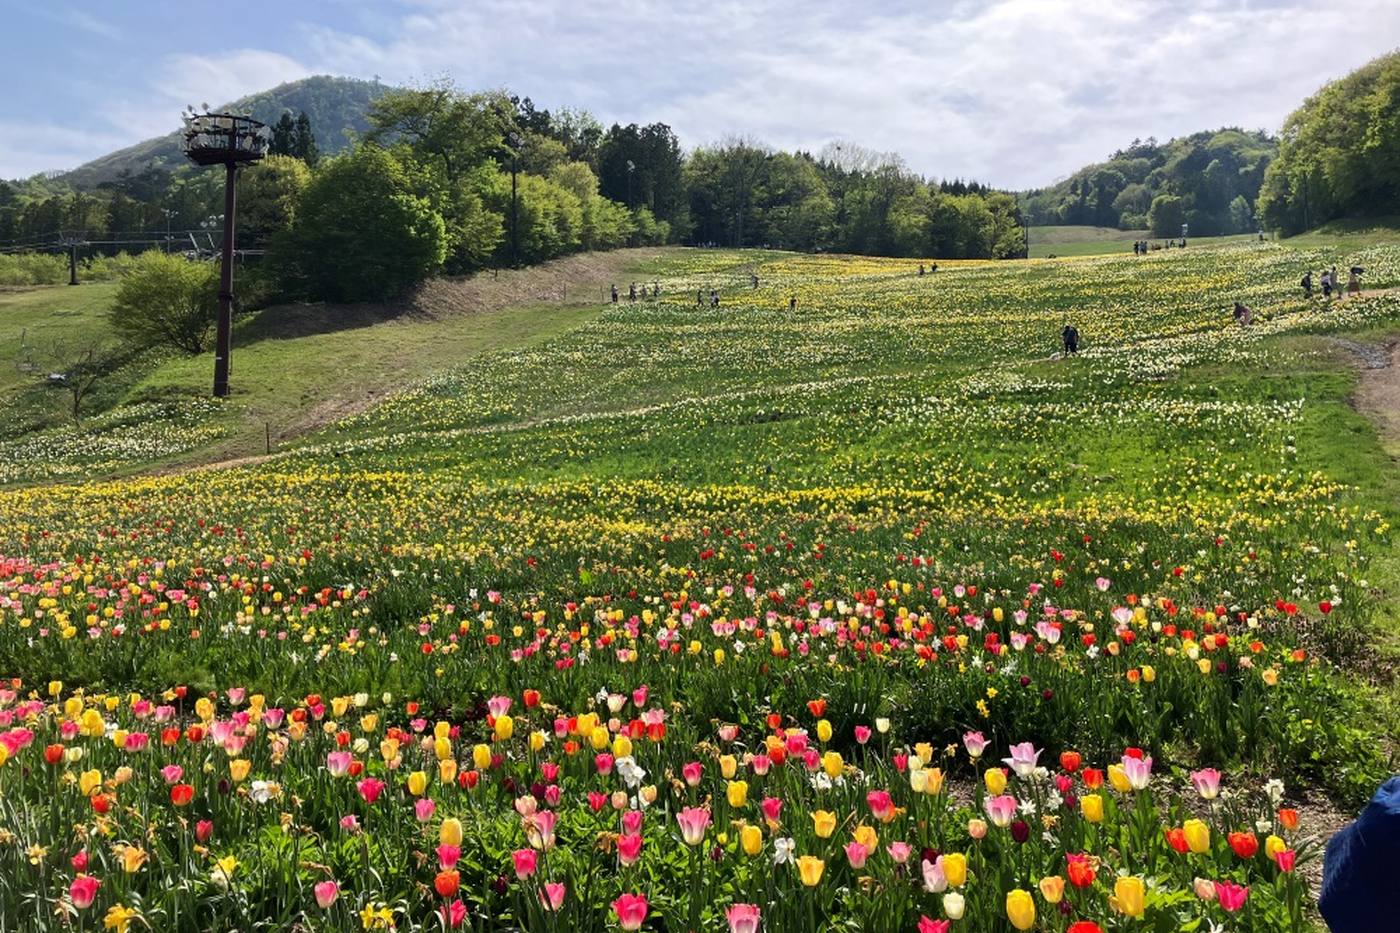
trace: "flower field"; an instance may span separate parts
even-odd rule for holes
[[[947,264],[921,279],[899,261],[697,251],[671,263],[660,301],[614,306],[564,336],[433,376],[279,456],[243,468],[61,484],[85,465],[132,465],[206,442],[194,402],[167,418],[116,418],[86,446],[17,439],[0,497],[0,914],[18,930],[257,930],[1044,931],[1308,930],[1321,835],[1303,804],[1321,798],[1350,810],[1391,770],[1386,687],[1370,675],[1387,635],[1377,618],[1395,575],[1388,461],[1373,428],[1347,404],[1353,378],[1328,336],[1396,328],[1400,295],[1306,304],[1293,284],[1310,263],[1364,264],[1370,286],[1400,285],[1400,248],[1378,247],[1353,256],[1254,245],[1149,258]],[[1078,359],[1051,359],[1066,319],[1085,337]],[[1257,309],[1249,330],[1229,321],[1235,297]],[[720,308],[694,302],[720,287]]]

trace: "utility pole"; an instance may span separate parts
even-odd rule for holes
[[[68,240],[69,250],[69,262],[70,280],[68,284],[72,286],[79,284],[77,276],[77,261],[78,241],[76,236]]]
[[[516,269],[519,265],[518,208],[517,177],[518,169],[518,155],[522,140],[517,133],[511,132],[507,138],[511,151],[512,158],[511,165],[511,237],[512,241],[511,250],[511,266]]]

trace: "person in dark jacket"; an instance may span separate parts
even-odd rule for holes
[[[1062,337],[1065,356],[1078,354],[1079,334],[1076,328],[1072,325],[1066,324],[1062,332]]]
[[[1333,836],[1326,846],[1322,887],[1319,899],[1320,912],[1333,933],[1372,933],[1398,929],[1392,894],[1400,858],[1400,775],[1392,777],[1381,786],[1357,819]]]

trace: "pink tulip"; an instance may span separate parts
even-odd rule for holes
[[[909,843],[901,841],[897,841],[892,843],[887,847],[887,851],[892,860],[897,864],[903,864],[907,862],[912,853],[912,847]]]
[[[617,841],[617,849],[620,863],[624,866],[634,865],[639,859],[643,841],[641,835],[629,834],[620,835]]]
[[[342,829],[348,832],[358,832],[360,828],[358,818],[355,814],[347,814],[340,818],[339,823]]]
[[[763,776],[767,774],[771,768],[773,761],[766,753],[758,753],[750,760],[750,766],[754,774],[758,776]]]
[[[543,762],[541,765],[541,772],[543,777],[546,782],[553,783],[557,781],[560,770],[560,766],[556,763],[552,762]]]
[[[75,907],[80,910],[90,907],[94,900],[101,885],[100,881],[94,877],[87,875],[80,875],[70,884],[69,895]]]
[[[624,893],[614,900],[611,905],[618,919],[621,929],[629,933],[640,929],[647,916],[648,910],[648,902],[646,896],[638,894]]]
[[[558,818],[555,812],[546,810],[538,812],[529,817],[525,821],[525,827],[527,838],[532,846],[541,849],[549,849],[553,848],[555,841],[554,829]]]
[[[966,732],[963,737],[963,743],[970,757],[975,758],[979,758],[984,751],[988,743],[981,732]]]
[[[854,729],[854,734],[857,742],[862,745],[866,744],[872,735],[872,731],[868,726],[858,725]]]
[[[921,915],[918,924],[918,933],[948,933],[950,927],[951,921],[947,920],[934,920]]]
[[[1218,797],[1221,774],[1217,769],[1207,768],[1191,772],[1190,780],[1197,793],[1204,799],[1210,800]]]
[[[1002,795],[993,797],[989,797],[984,800],[984,806],[989,818],[994,825],[1004,828],[1010,824],[1016,813],[1018,804],[1016,798],[1010,795]]]
[[[614,765],[614,757],[606,753],[600,753],[595,756],[595,765],[597,772],[601,775],[606,776],[611,773]]]
[[[622,813],[621,822],[624,834],[636,834],[640,832],[643,819],[643,812],[639,810],[629,810]]]
[[[729,926],[729,933],[757,933],[760,927],[761,913],[759,906],[751,904],[734,903],[726,911],[726,916]]]
[[[460,858],[460,847],[444,843],[439,845],[435,850],[442,870],[448,870],[454,867]]]
[[[357,785],[357,790],[366,803],[370,804],[374,804],[382,792],[385,786],[385,782],[373,777],[360,780]]]
[[[707,808],[685,807],[677,816],[678,823],[681,829],[683,838],[686,844],[693,846],[698,845],[704,840],[705,832],[711,821],[711,815]]]
[[[737,737],[739,733],[739,726],[731,724],[723,724],[718,727],[718,734],[722,741],[727,742],[733,742]]]
[[[436,805],[434,801],[429,798],[421,798],[415,801],[415,813],[416,819],[420,822],[427,822],[431,820],[436,810]]]
[[[1146,788],[1150,780],[1152,768],[1152,758],[1148,756],[1140,759],[1130,755],[1124,755],[1121,760],[1121,766],[1130,785],[1134,790],[1141,790]]]
[[[766,820],[775,824],[779,822],[783,804],[781,799],[773,797],[765,797],[761,803],[761,810]]]
[[[327,768],[331,775],[337,777],[341,777],[348,773],[353,757],[349,752],[332,752],[327,754]]]
[[[1017,776],[1024,778],[1034,773],[1042,751],[1035,749],[1033,744],[1029,742],[1024,742],[1010,747],[1011,756],[1002,760],[1006,763]]]
[[[635,706],[639,708],[645,706],[647,702],[649,694],[649,689],[646,685],[642,685],[632,690],[632,701]]]
[[[163,778],[168,785],[178,784],[183,776],[183,768],[177,765],[171,764],[161,768],[160,772]]]
[[[1294,868],[1296,857],[1296,851],[1289,849],[1276,851],[1274,858],[1277,864],[1280,869],[1285,872],[1291,872]]]
[[[597,791],[589,791],[587,795],[590,808],[596,813],[601,811],[608,801],[607,795]]]
[[[875,817],[883,822],[893,817],[894,806],[890,792],[883,790],[878,790],[867,793],[867,803]]]
[[[459,927],[465,919],[467,914],[467,909],[462,899],[458,898],[449,903],[442,905],[439,909],[440,914],[448,927],[453,928]]]
[[[802,758],[804,765],[808,771],[814,772],[820,769],[821,763],[821,755],[815,748],[808,748],[802,754]]]
[[[538,855],[534,849],[519,849],[512,853],[515,873],[518,879],[523,880],[533,876],[536,871]]]
[[[316,884],[313,889],[316,902],[323,909],[328,909],[334,904],[338,897],[339,891],[337,883],[331,879]]]
[[[1243,907],[1248,895],[1249,887],[1239,885],[1232,882],[1222,882],[1216,881],[1214,886],[1218,901],[1223,909],[1228,912],[1238,911]]]
[[[701,782],[703,769],[700,762],[687,762],[682,767],[683,779],[688,786],[695,787]]]
[[[859,870],[865,866],[869,853],[864,845],[859,842],[853,841],[845,845],[844,849],[849,862],[852,869]]]
[[[505,715],[510,709],[512,702],[511,697],[501,696],[494,696],[487,701],[488,712],[494,717],[499,717]]]
[[[547,882],[542,887],[540,895],[543,906],[548,910],[556,912],[561,908],[566,894],[566,888],[563,883]]]

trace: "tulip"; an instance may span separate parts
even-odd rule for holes
[[[820,719],[816,725],[816,729],[818,740],[823,743],[829,742],[833,733],[833,727],[829,721],[825,719]]]
[[[980,757],[988,744],[981,732],[966,732],[963,737],[963,743],[970,757],[976,759]]]
[[[917,929],[918,933],[948,933],[950,926],[950,921],[946,920],[933,920],[927,917],[921,915],[919,919]]]
[[[1198,819],[1188,819],[1183,825],[1182,829],[1188,846],[1191,852],[1198,854],[1209,852],[1211,834],[1208,825]]]
[[[1096,876],[1095,860],[1087,854],[1068,853],[1066,857],[1067,865],[1067,875],[1071,884],[1078,888],[1086,888],[1093,884]]]
[[[814,832],[820,838],[828,838],[833,834],[837,824],[837,819],[834,813],[824,810],[818,810],[811,813],[811,817],[814,823]]]
[[[489,746],[484,744],[476,744],[473,748],[472,755],[474,768],[480,771],[485,771],[490,767],[492,759],[492,754]]]
[[[984,807],[992,824],[1000,828],[1005,828],[1010,824],[1017,811],[1017,802],[1015,798],[1009,795],[1003,795],[984,799]]]
[[[721,776],[727,780],[733,779],[737,770],[737,758],[733,755],[722,755],[719,759],[719,763],[721,772]]]
[[[1116,878],[1114,886],[1114,894],[1110,896],[1109,901],[1114,910],[1130,918],[1137,918],[1142,916],[1145,910],[1145,885],[1142,879],[1134,876],[1124,876]]]
[[[1038,759],[1042,751],[1035,749],[1032,743],[1024,742],[1010,747],[1011,756],[1003,760],[1018,777],[1025,778],[1034,773],[1038,763]]]
[[[435,848],[435,853],[438,857],[440,868],[447,869],[454,867],[460,858],[461,851],[458,846],[444,844],[440,844]]]
[[[825,868],[825,861],[815,856],[805,855],[798,858],[797,862],[800,877],[803,884],[808,887],[813,887],[819,883]]]
[[[620,863],[624,866],[630,866],[636,863],[639,859],[643,841],[641,835],[631,834],[620,835],[617,841],[617,849]]]
[[[384,782],[376,778],[365,778],[357,783],[357,789],[360,795],[367,804],[373,804],[377,801],[385,786]]]
[[[543,906],[548,910],[555,912],[561,909],[566,893],[566,888],[563,883],[547,882],[541,888],[540,895]]]
[[[102,883],[97,879],[88,875],[81,875],[74,879],[69,888],[69,896],[75,908],[83,910],[91,906]]]
[[[332,879],[314,884],[313,891],[316,902],[321,909],[329,909],[338,898],[339,890],[337,883]]]
[[[865,867],[869,854],[864,845],[859,842],[854,841],[845,845],[844,850],[851,868],[855,870],[859,870]]]
[[[873,854],[878,848],[879,841],[877,832],[871,827],[864,825],[859,825],[853,831],[853,837],[855,841],[863,845],[869,854]]]
[[[827,751],[821,758],[821,765],[826,774],[830,777],[834,779],[842,775],[844,771],[844,761],[839,752],[833,751]]]
[[[448,898],[455,895],[460,885],[460,874],[456,869],[440,871],[434,878],[434,889],[441,897]]]
[[[746,825],[740,829],[740,843],[743,850],[748,856],[756,856],[761,852],[763,844],[762,833],[758,826]]]
[[[898,864],[905,864],[911,855],[913,850],[909,843],[901,841],[896,841],[887,846],[886,850],[892,861]]]
[[[1104,809],[1103,798],[1097,794],[1087,794],[1080,798],[1080,804],[1081,812],[1085,820],[1090,823],[1100,823],[1104,817]]]
[[[942,905],[945,916],[950,920],[955,921],[962,919],[965,909],[965,899],[959,892],[948,892],[943,895]]]
[[[178,807],[183,807],[190,804],[194,795],[194,789],[192,785],[182,783],[173,785],[170,790],[170,797],[172,804]]]
[[[685,844],[693,846],[698,845],[704,840],[706,829],[712,820],[709,810],[705,808],[685,807],[677,816]]]
[[[1103,933],[1103,929],[1096,922],[1089,920],[1081,920],[1072,924],[1067,928],[1066,933]]]
[[[1249,890],[1247,886],[1242,886],[1228,881],[1222,882],[1216,881],[1214,885],[1216,896],[1221,907],[1227,912],[1235,912],[1242,908],[1248,896]]]
[[[444,820],[440,828],[439,839],[440,844],[461,847],[464,833],[462,822],[456,818],[449,818]]]
[[[987,792],[993,795],[1001,795],[1004,791],[1007,785],[1007,779],[1006,774],[1001,768],[989,768],[984,773],[984,782]]]
[[[729,933],[757,933],[760,927],[761,913],[759,906],[750,904],[734,903],[726,909],[726,917],[729,928]]]
[[[952,887],[961,887],[966,881],[967,860],[965,855],[961,853],[947,853],[940,857],[945,876]]]
[[[523,880],[533,876],[536,871],[538,856],[536,850],[527,848],[513,851],[512,856],[515,873],[518,879]]]
[[[1296,851],[1289,849],[1285,849],[1275,853],[1274,859],[1280,869],[1284,872],[1290,872],[1294,869],[1296,857]]]
[[[1020,889],[1013,889],[1006,894],[1006,912],[1008,918],[1016,929],[1022,931],[1031,929],[1035,925],[1036,910],[1032,895],[1027,891]]]
[[[1207,768],[1191,772],[1190,780],[1195,790],[1203,799],[1210,800],[1214,799],[1218,796],[1221,773],[1215,769]]]
[[[741,780],[736,780],[727,782],[726,795],[730,807],[737,809],[742,808],[747,804],[748,782]]]
[[[611,905],[623,931],[635,931],[640,929],[647,916],[648,910],[648,902],[645,895],[624,893],[614,900]]]
[[[428,780],[426,773],[420,770],[412,772],[408,778],[407,784],[409,792],[415,796],[421,797],[424,793],[426,789]]]
[[[1259,847],[1258,838],[1251,832],[1230,832],[1228,836],[1228,841],[1231,848],[1240,859],[1252,859],[1257,852]]]
[[[1139,758],[1131,755],[1124,755],[1121,764],[1122,772],[1131,790],[1138,791],[1145,789],[1149,785],[1152,768],[1152,757]]]
[[[943,859],[940,857],[933,861],[925,859],[921,862],[921,872],[925,891],[932,893],[942,893],[948,888],[948,881],[943,869]]]
[[[988,826],[987,822],[979,818],[969,818],[967,829],[969,836],[975,840],[980,840],[984,838],[988,831]]]
[[[1057,875],[1042,877],[1038,883],[1040,892],[1047,903],[1054,905],[1059,903],[1063,897],[1065,884],[1064,879]]]
[[[701,782],[703,771],[703,765],[699,762],[689,762],[682,765],[682,775],[687,786],[693,787],[697,786]]]

